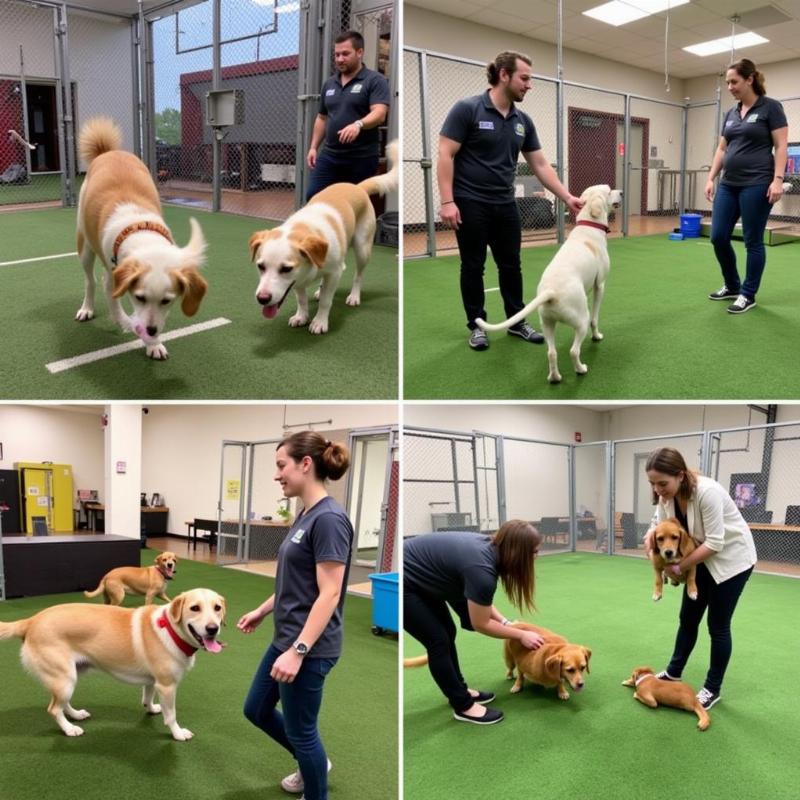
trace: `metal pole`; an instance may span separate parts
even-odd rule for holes
[[[460,497],[458,475],[458,471],[456,447],[456,441],[451,439],[451,456],[453,476],[453,482],[455,501],[455,509],[456,513],[460,513]],[[473,438],[473,447],[474,445],[474,436]]]
[[[608,442],[607,447],[608,491],[608,519],[607,523],[608,527],[608,554],[613,556],[615,549],[615,478],[616,446],[614,442]]]
[[[140,19],[132,17],[130,21],[131,45],[132,102],[133,132],[133,152],[141,158],[142,153],[141,146],[141,116],[140,95],[141,89],[139,69],[139,49],[141,40],[140,31]]]
[[[479,496],[479,490],[480,490],[478,478],[477,453],[477,439],[473,436],[472,445],[473,479],[474,500],[476,520],[479,532],[481,528],[481,524]]]
[[[386,559],[386,530],[388,523],[388,512],[390,500],[392,469],[394,461],[394,453],[398,446],[398,434],[396,430],[390,428],[388,442],[388,449],[385,470],[383,495],[382,499],[378,550],[376,560],[376,570],[380,572],[384,571]],[[388,561],[389,571],[391,571],[392,558],[391,553]]]
[[[627,236],[629,232],[630,202],[629,196],[630,192],[631,174],[630,150],[631,130],[631,96],[626,94],[625,97],[624,107],[623,162],[623,199],[622,222],[621,228],[623,236]]]
[[[680,190],[679,215],[685,214],[686,204],[685,190],[686,188],[686,175],[688,152],[688,105],[683,108],[683,126],[681,146],[681,161],[680,184]]]
[[[505,487],[504,454],[504,441],[502,436],[497,436],[495,440],[496,448],[496,467],[498,502],[498,526],[503,524],[506,520],[507,514]]]
[[[144,19],[144,13],[140,17],[142,27],[140,33],[142,40],[140,47],[141,70],[142,122],[142,147],[143,159],[154,178],[156,178],[157,168],[157,159],[155,153],[155,86],[153,32],[153,23]]]
[[[301,7],[299,40],[304,46],[299,48],[298,83],[297,131],[295,161],[295,209],[303,206],[308,180],[308,167],[306,161],[306,149],[309,145],[314,124],[317,115],[314,103],[319,100],[319,92],[321,85],[321,63],[320,40],[328,26],[323,16],[318,0],[302,0]]]
[[[0,601],[6,601],[5,586],[4,563],[3,559],[2,530],[2,514],[0,514]]]
[[[576,552],[577,535],[576,510],[576,482],[575,449],[574,445],[571,445],[568,451],[568,475],[569,497],[570,521],[570,540],[571,544],[570,551]]]
[[[60,82],[60,91],[56,91],[57,109],[60,126],[59,145],[62,173],[62,198],[65,206],[72,206],[76,205],[75,188],[75,172],[74,155],[75,151],[74,130],[74,118],[72,112],[72,92],[69,62],[67,7],[62,4],[56,10],[56,41],[58,60],[58,71]]]
[[[247,473],[248,474],[247,489],[247,499],[245,513],[244,535],[242,538],[241,519],[240,524],[237,554],[240,561],[248,562],[250,554],[250,542],[253,486],[254,476],[255,454],[255,446],[252,442],[248,444],[249,461]]]
[[[213,0],[212,12],[213,16],[212,29],[213,33],[212,44],[213,63],[212,70],[212,90],[219,90],[221,81],[221,50],[220,46],[221,34],[221,0]],[[220,212],[221,204],[221,190],[220,173],[221,161],[222,131],[213,127],[212,132],[212,212]]]
[[[431,139],[429,127],[430,110],[429,105],[427,63],[427,53],[420,53],[419,71],[420,85],[420,105],[422,156],[420,163],[423,173],[423,180],[427,234],[427,254],[434,258],[437,252],[432,171],[432,164]]]
[[[30,141],[27,107],[27,96],[25,76],[23,46],[19,45],[20,59],[20,91],[22,106],[22,110],[23,130],[22,135],[26,142]],[[30,148],[26,146],[24,149],[26,163],[27,179],[31,181],[31,169],[32,165],[31,152]]]
[[[564,178],[564,89],[563,78],[563,0],[558,0],[557,9],[557,82],[556,89],[557,93],[556,148],[556,164],[557,174],[562,183]],[[555,198],[555,204],[557,239],[558,243],[564,243],[565,237],[564,204],[559,198]]]

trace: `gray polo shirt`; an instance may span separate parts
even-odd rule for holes
[[[294,522],[279,549],[275,592],[273,644],[282,651],[288,650],[297,639],[319,594],[316,576],[316,564],[322,562],[337,562],[346,564],[340,601],[329,623],[308,654],[313,657],[338,658],[341,652],[342,642],[342,614],[353,539],[353,528],[343,508],[330,497],[325,497],[306,512],[302,512]]]
[[[760,96],[742,120],[740,114],[741,102],[728,111],[723,121],[721,134],[725,139],[727,144],[724,157],[721,182],[733,186],[746,186],[772,182],[774,175],[774,163],[772,131],[787,126],[787,120],[781,103],[767,96]]]
[[[540,150],[541,146],[532,119],[513,104],[507,116],[503,117],[491,101],[488,90],[484,93],[458,101],[449,112],[440,131],[441,135],[460,143],[461,147],[455,157],[453,190],[454,196],[496,204],[514,201],[514,184],[519,154]]]
[[[373,105],[382,104],[389,106],[391,97],[388,83],[384,75],[363,66],[360,71],[343,87],[340,74],[330,77],[322,87],[318,114],[327,117],[325,133],[325,147],[330,153],[341,156],[367,157],[379,155],[379,128],[363,129],[353,143],[344,144],[338,140],[338,131],[367,115]]]

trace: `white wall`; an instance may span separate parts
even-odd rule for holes
[[[117,404],[106,407],[107,421],[105,432],[105,529],[108,533],[136,539],[140,538],[141,522],[140,486],[142,482],[141,459],[141,439],[142,413],[139,405]]]

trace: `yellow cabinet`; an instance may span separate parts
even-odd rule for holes
[[[19,470],[23,505],[24,530],[28,533],[51,533],[72,532],[74,524],[73,505],[73,478],[71,465],[28,462],[17,462],[14,467]],[[33,519],[37,517],[37,525]]]

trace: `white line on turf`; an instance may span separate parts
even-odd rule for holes
[[[500,290],[499,287],[492,287],[494,288],[489,288],[485,289],[485,292],[495,292]]]
[[[16,260],[12,261],[0,262],[0,267],[48,260],[70,257],[77,256],[77,252],[71,252],[69,253],[65,253],[39,257]]]
[[[46,364],[46,368],[53,374],[59,373],[80,366],[145,347],[143,340],[136,340],[90,352]],[[169,341],[222,326],[231,323],[229,319],[220,317],[163,334],[160,338],[163,341]]]

